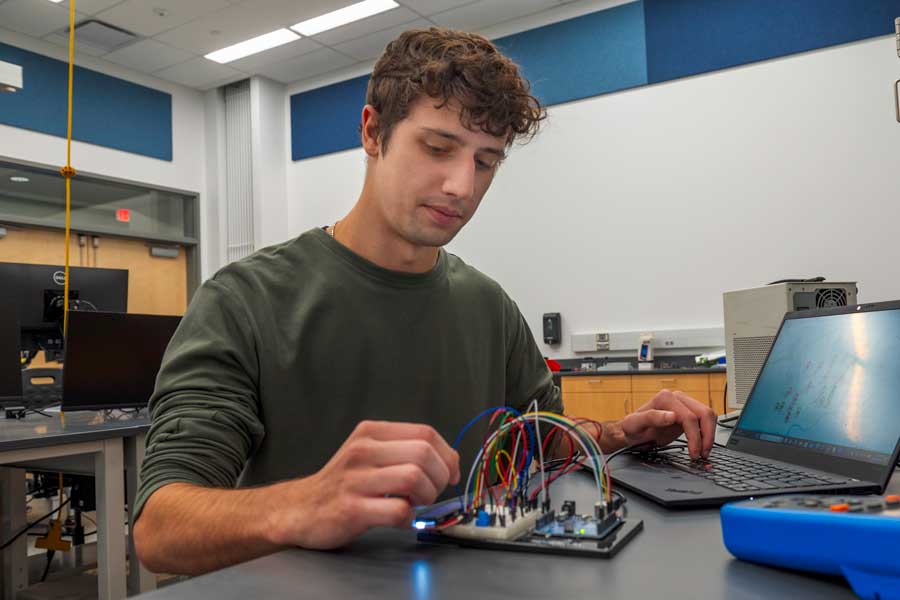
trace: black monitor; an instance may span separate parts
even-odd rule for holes
[[[66,359],[64,363],[62,405],[63,411],[108,409],[146,406],[155,386],[155,381],[165,350],[181,319],[177,316],[168,316],[77,311],[70,313],[66,341]]]
[[[19,348],[20,340],[20,331],[16,313],[9,301],[0,298],[0,405],[8,402],[21,403],[22,397],[22,373]]]
[[[21,350],[33,354],[41,350],[56,352],[63,350],[62,322],[65,275],[63,265],[43,265],[0,262],[0,299],[15,308],[21,330]],[[128,270],[70,266],[69,305],[70,310],[83,310],[117,312],[127,312]]]

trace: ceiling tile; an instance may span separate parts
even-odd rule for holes
[[[466,4],[470,4],[477,0],[397,0],[402,4],[412,9],[422,15],[426,16],[449,10]]]
[[[400,24],[410,22],[420,17],[415,12],[403,7],[398,7],[377,15],[317,34],[312,38],[326,45],[336,45],[346,41],[366,36],[385,29],[392,28]]]
[[[244,72],[256,74],[263,67],[281,62],[322,48],[322,46],[309,38],[301,38],[287,44],[228,63],[228,66]]]
[[[424,19],[421,19],[382,31],[335,46],[336,49],[355,58],[359,61],[365,61],[374,59],[380,56],[389,42],[393,40],[401,33],[409,29],[424,28],[432,26],[431,22]]]
[[[88,15],[94,15],[100,12],[123,2],[125,0],[76,0],[76,7],[78,12]],[[68,0],[65,0],[58,5],[66,8],[70,5]]]
[[[40,2],[33,0],[8,0],[0,5],[0,25],[4,28],[36,37],[41,37],[68,26],[69,22],[69,10],[46,0]],[[76,12],[76,24],[85,18],[86,16]]]
[[[198,55],[203,55],[278,29],[287,25],[285,21],[281,20],[275,15],[240,4],[216,11],[154,37],[159,41],[186,50]]]
[[[272,15],[277,21],[279,27],[289,27],[299,22],[337,10],[353,4],[359,0],[242,0],[239,4],[256,12]]]
[[[93,46],[88,43],[76,39],[75,44],[75,53],[77,58],[80,55],[87,55],[97,57],[106,55],[109,51],[108,48],[98,48]],[[68,48],[69,41],[67,32],[68,26],[63,30],[61,30],[44,37],[43,39],[59,47]]]
[[[200,57],[169,67],[155,73],[157,77],[187,86],[205,89],[219,82],[231,79],[236,80],[247,77],[243,73],[227,66],[219,64],[201,57]]]
[[[429,19],[442,26],[469,31],[478,31],[494,25],[560,5],[557,0],[518,0],[511,2],[504,0],[481,0],[475,3],[430,16]]]
[[[191,59],[193,55],[185,51],[165,45],[152,39],[147,39],[107,54],[104,58],[116,63],[142,72],[151,73]]]
[[[144,36],[152,36],[184,24],[194,19],[230,6],[226,0],[126,0],[120,4],[99,13],[98,18],[111,24]],[[155,11],[165,11],[165,16],[159,16]]]
[[[260,69],[259,73],[282,83],[290,83],[322,74],[348,66],[356,61],[349,57],[328,48],[323,48],[299,57]]]

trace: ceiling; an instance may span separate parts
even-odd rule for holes
[[[198,89],[209,89],[258,74],[284,83],[299,82],[357,65],[371,63],[381,52],[386,44],[405,29],[435,25],[479,31],[513,19],[541,12],[573,0],[397,0],[400,6],[386,12],[223,65],[203,58],[204,54],[352,4],[357,0],[76,0],[76,24],[87,19],[96,19],[138,35],[138,40],[110,52],[83,44],[76,46],[76,52],[95,56],[143,73]],[[0,0],[0,27],[66,47],[69,12],[69,0],[56,4],[46,0]]]

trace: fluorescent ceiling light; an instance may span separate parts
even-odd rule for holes
[[[59,3],[63,1],[64,0],[49,0],[50,2],[55,3]]]
[[[30,182],[30,178],[23,176],[10,176],[10,181],[16,183],[26,183]]]
[[[221,64],[227,63],[300,39],[299,35],[287,29],[280,29],[239,43],[238,43],[205,55],[206,58]]]
[[[290,28],[305,36],[311,36],[355,21],[360,20],[397,7],[398,3],[393,0],[365,0],[341,9],[295,24]]]

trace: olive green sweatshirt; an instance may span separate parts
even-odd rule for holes
[[[443,250],[434,269],[424,274],[412,274],[386,270],[352,252],[320,229],[313,229],[286,243],[269,247],[222,269],[199,289],[166,351],[149,407],[151,419],[134,518],[152,493],[173,481],[225,488],[263,484],[312,474],[324,465],[362,419],[429,423],[451,443],[467,422],[488,407],[507,405],[523,410],[535,398],[544,410],[562,411],[560,394],[517,306],[494,281]],[[467,433],[460,447],[462,472],[466,474],[486,429],[482,425]]]

